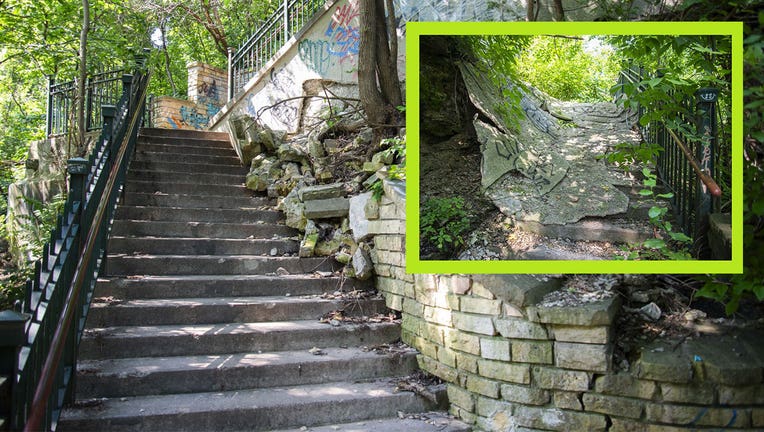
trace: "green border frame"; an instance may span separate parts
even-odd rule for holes
[[[741,22],[409,22],[406,26],[406,80],[407,170],[406,231],[417,235],[406,235],[406,273],[477,274],[523,274],[546,273],[560,274],[633,273],[708,274],[734,274],[743,272],[742,122],[743,105],[742,76],[743,27]],[[655,35],[732,35],[732,142],[737,144],[732,146],[732,260],[656,261],[604,261],[562,260],[474,261],[446,260],[420,260],[419,225],[419,67],[420,63],[419,40],[420,35],[484,35],[489,34],[509,34],[526,35],[549,34],[582,35],[612,34]]]

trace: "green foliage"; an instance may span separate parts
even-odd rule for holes
[[[753,24],[746,24],[744,31],[744,116],[743,147],[744,151],[743,170],[743,241],[744,273],[730,276],[719,275],[707,276],[703,288],[695,295],[714,299],[725,304],[727,315],[736,312],[742,299],[747,296],[752,297],[759,301],[764,301],[764,186],[764,115],[761,110],[764,105],[764,40],[761,33],[764,29],[764,12],[758,10],[756,14],[758,20]]]
[[[616,56],[612,49],[598,38],[587,36],[581,38],[546,36],[536,36],[520,56],[518,62],[521,66],[519,75],[521,79],[557,99],[585,102],[593,102],[610,100],[608,90],[615,81],[619,68]]]
[[[648,210],[649,221],[656,231],[656,237],[645,240],[641,244],[627,246],[625,250],[629,252],[626,259],[657,260],[661,259],[684,260],[692,259],[688,249],[692,242],[691,238],[681,232],[675,232],[671,223],[666,217],[668,210],[667,206],[655,205]],[[649,168],[645,168],[641,171],[644,176],[643,183],[644,188],[639,191],[640,196],[667,199],[673,198],[673,193],[656,194],[655,189],[657,185],[657,177]]]
[[[470,224],[463,199],[459,197],[453,198],[429,198],[423,205],[420,212],[420,236],[423,246],[430,245],[435,247],[442,252],[455,249],[464,244],[464,237],[468,232]]]
[[[603,159],[610,163],[614,164],[627,172],[635,165],[643,165],[655,160],[664,149],[659,145],[642,141],[637,145],[625,142],[617,144],[612,151],[604,155],[598,156],[597,159]]]
[[[387,138],[380,141],[380,146],[387,148],[382,152],[386,160],[388,158],[398,162],[389,166],[387,172],[388,178],[395,180],[404,180],[406,172],[405,170],[406,164],[406,136],[400,137]],[[372,192],[372,196],[375,200],[379,201],[384,193],[382,180],[378,179],[368,188]]]
[[[477,65],[493,81],[495,86],[501,90],[504,101],[502,105],[493,107],[502,118],[507,127],[516,129],[519,125],[518,120],[524,116],[520,103],[522,97],[521,88],[513,84],[521,84],[520,73],[521,66],[518,62],[519,57],[523,50],[527,47],[531,40],[531,36],[509,35],[486,35],[484,36],[467,36],[463,39],[465,44],[465,49],[473,53],[476,58],[481,60]]]

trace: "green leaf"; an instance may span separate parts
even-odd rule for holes
[[[664,240],[660,239],[654,239],[649,239],[643,242],[643,246],[647,248],[654,249],[661,249],[666,247],[666,244]]]
[[[648,189],[643,189],[639,191],[639,195],[644,196],[649,196],[653,195],[653,191]]]
[[[670,232],[669,234],[672,239],[677,241],[684,242],[690,242],[692,239],[688,236],[683,233],[679,232]]]
[[[657,182],[655,178],[648,178],[643,181],[644,186],[653,187],[657,186]]]
[[[654,206],[649,209],[648,214],[649,218],[653,219],[656,218],[660,217],[661,215],[665,213],[665,210],[666,209]]]
[[[674,194],[671,192],[668,193],[658,194],[655,196],[658,198],[670,199],[674,197]]]

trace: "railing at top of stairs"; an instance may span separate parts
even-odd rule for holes
[[[235,51],[229,47],[228,56],[228,99],[231,100],[236,93],[244,89],[244,87],[277,52],[286,44],[290,37],[298,33],[313,16],[327,4],[327,0],[282,0],[281,6],[259,25],[257,31],[253,34]]]
[[[102,132],[89,158],[73,158],[68,161],[69,193],[64,208],[35,268],[34,276],[27,283],[24,301],[16,304],[16,310],[0,311],[0,419],[5,418],[11,430],[38,431],[54,430],[63,405],[71,401],[76,373],[77,352],[97,278],[104,260],[108,232],[144,114],[146,94],[150,73],[141,71],[145,62],[139,62],[135,72],[121,76],[122,94],[116,106],[104,105],[100,107],[103,117]]]

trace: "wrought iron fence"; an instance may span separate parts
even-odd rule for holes
[[[720,196],[722,192],[718,184],[729,185],[731,180],[727,178],[717,179],[721,174],[728,175],[729,169],[718,170],[720,166],[730,166],[723,158],[724,153],[719,148],[727,148],[730,143],[719,143],[718,126],[721,120],[717,108],[718,88],[700,88],[695,93],[695,98],[683,98],[680,103],[683,108],[678,115],[678,120],[685,128],[668,128],[663,121],[652,121],[646,125],[640,127],[644,139],[651,144],[656,144],[662,149],[655,162],[658,176],[664,187],[673,193],[671,204],[676,226],[693,239],[692,253],[697,257],[704,258],[708,257],[708,246],[707,239],[709,214],[720,211]],[[662,76],[660,71],[649,76],[641,66],[631,64],[620,73],[619,84],[632,83],[640,91],[644,90],[639,83],[652,78]],[[633,107],[637,120],[647,113],[645,106]],[[615,95],[616,102],[624,97],[620,90]]]
[[[124,69],[118,69],[95,74],[87,78],[85,89],[85,126],[87,131],[97,130],[101,128],[102,123],[101,105],[113,105],[118,102],[122,94],[121,76],[126,73]],[[76,123],[75,114],[77,88],[76,80],[56,83],[54,77],[49,77],[49,85],[47,115],[47,136],[53,136],[64,135],[68,134],[72,127]]]
[[[283,0],[282,6],[260,24],[256,32],[235,51],[229,48],[228,71],[229,78],[228,87],[228,100],[232,99],[237,92],[241,91],[244,87],[285,44],[293,36],[299,32],[318,11],[325,8],[328,0]]]
[[[95,284],[104,256],[108,230],[142,119],[149,74],[136,71],[134,75],[122,75],[119,81],[122,87],[116,106],[98,104],[102,120],[102,132],[88,159],[74,158],[69,160],[69,194],[49,241],[43,248],[42,257],[35,265],[34,276],[27,283],[24,300],[17,306],[17,310],[0,312],[0,374],[10,378],[10,385],[2,386],[0,393],[0,415],[8,416],[11,430],[54,430],[62,405],[71,400],[76,372],[77,351]]]

